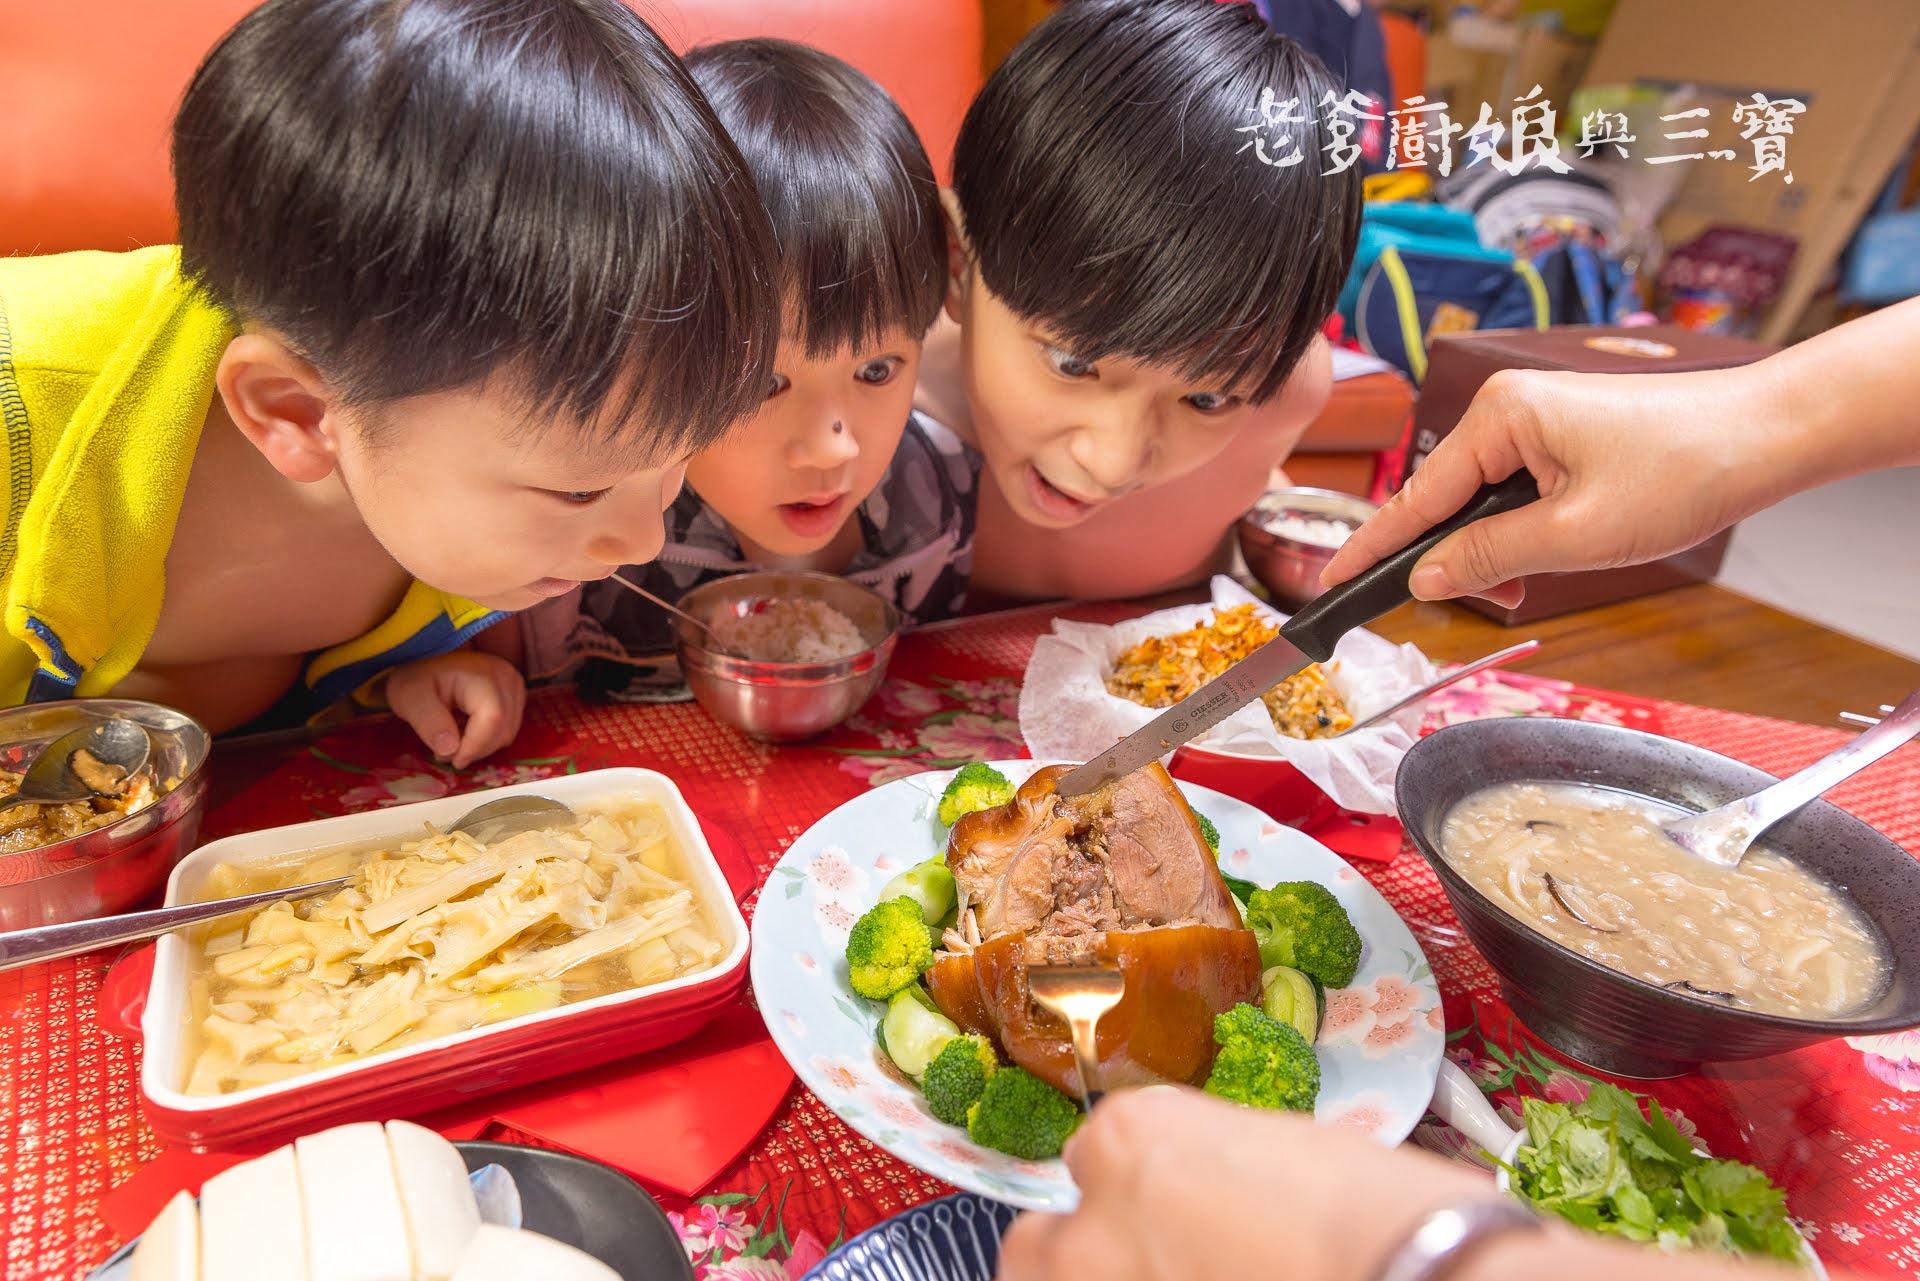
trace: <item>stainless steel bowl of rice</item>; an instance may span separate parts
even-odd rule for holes
[[[1379,510],[1376,505],[1360,497],[1335,491],[1300,487],[1268,491],[1236,524],[1238,540],[1250,573],[1267,589],[1279,607],[1290,612],[1303,606],[1323,591],[1318,577],[1350,534]]]
[[[731,576],[698,586],[679,600],[679,608],[709,626],[729,652],[721,652],[713,639],[682,619],[673,620],[680,670],[692,693],[709,714],[755,738],[779,743],[811,739],[847,719],[870,697],[884,677],[903,619],[892,603],[858,583],[832,575],[807,572],[758,572]]]

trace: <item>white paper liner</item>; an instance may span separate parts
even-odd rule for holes
[[[1088,760],[1159,713],[1107,692],[1104,681],[1122,652],[1145,639],[1184,631],[1208,619],[1214,611],[1248,603],[1277,624],[1287,620],[1230,578],[1219,575],[1212,580],[1212,603],[1177,607],[1106,627],[1056,619],[1053,634],[1038,639],[1025,673],[1020,694],[1019,723],[1029,752],[1035,759]],[[1345,809],[1363,813],[1392,814],[1394,779],[1400,760],[1416,738],[1423,711],[1415,705],[1380,725],[1329,740],[1300,740],[1279,735],[1262,703],[1240,709],[1193,744],[1239,756],[1286,760]],[[1370,632],[1355,629],[1340,640],[1327,667],[1328,679],[1357,721],[1366,718],[1437,677],[1432,663],[1413,645],[1396,645]]]

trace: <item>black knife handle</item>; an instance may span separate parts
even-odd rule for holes
[[[1419,539],[1346,582],[1324,592],[1296,613],[1281,629],[1281,634],[1316,661],[1327,661],[1341,636],[1412,600],[1409,583],[1414,566],[1422,556],[1447,537],[1477,520],[1522,508],[1541,497],[1535,479],[1524,469],[1500,482],[1483,486],[1461,510],[1423,534]]]

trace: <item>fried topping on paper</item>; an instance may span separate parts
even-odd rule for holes
[[[1164,708],[1176,703],[1279,635],[1279,627],[1257,613],[1252,603],[1215,611],[1210,619],[1181,633],[1144,640],[1121,654],[1107,682],[1108,692],[1150,708]],[[1334,737],[1352,725],[1354,720],[1328,681],[1320,664],[1313,664],[1265,693],[1262,700],[1278,733],[1303,739]]]

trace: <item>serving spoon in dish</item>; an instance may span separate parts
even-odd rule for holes
[[[203,902],[0,933],[0,971],[164,934],[172,930],[269,903],[304,899],[346,886],[354,879],[353,874],[308,884]],[[472,808],[447,830],[491,842],[575,816],[571,808],[556,800],[535,796],[507,796]]]
[[[1120,1002],[1124,991],[1124,975],[1120,970],[1093,966],[1057,965],[1031,967],[1028,971],[1029,988],[1034,1001],[1063,1020],[1069,1027],[1079,1080],[1081,1105],[1088,1114],[1103,1095],[1095,1034],[1100,1017]]]
[[[119,794],[117,790],[147,765],[152,749],[151,739],[144,727],[130,718],[116,716],[91,722],[58,737],[44,747],[25,770],[16,793],[0,802],[0,812],[24,804],[60,804]]]
[[[1332,738],[1344,737],[1379,723],[1401,711],[1468,677],[1533,653],[1542,645],[1537,639],[1530,639],[1485,656],[1447,673],[1415,690],[1389,706],[1355,723]]]
[[[1666,835],[1682,848],[1709,861],[1728,867],[1736,866],[1762,833],[1834,786],[1897,749],[1920,732],[1920,690],[1915,690],[1884,718],[1835,751],[1797,773],[1754,794],[1706,812],[1661,825]]]

